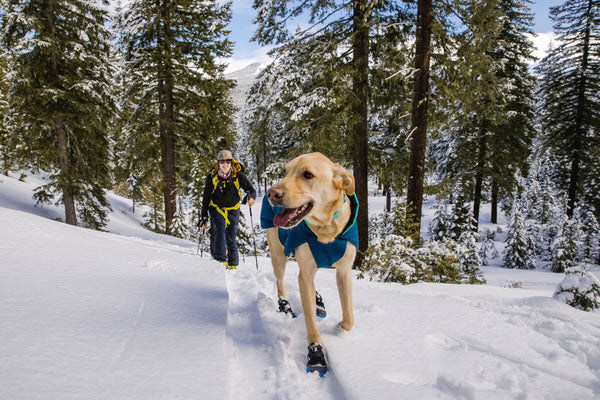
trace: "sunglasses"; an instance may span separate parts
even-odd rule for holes
[[[224,163],[230,164],[231,162],[231,160],[219,160],[220,165],[221,164],[226,164]]]

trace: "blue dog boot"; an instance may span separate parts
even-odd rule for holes
[[[324,318],[325,318],[327,314],[325,308],[323,300],[321,295],[317,292],[316,293],[316,313],[317,317]]]
[[[279,311],[279,312],[283,312],[285,314],[290,314],[292,318],[296,318],[296,315],[293,311],[288,301],[282,297],[278,299]]]
[[[307,373],[318,372],[322,378],[328,370],[323,350],[322,345],[316,343],[312,343],[308,346],[308,350]]]

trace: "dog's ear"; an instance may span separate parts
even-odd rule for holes
[[[355,180],[353,174],[339,164],[334,164],[333,173],[334,171],[333,181],[334,185],[338,188],[345,191],[349,195],[353,195],[355,191]]]

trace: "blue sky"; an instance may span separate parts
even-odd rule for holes
[[[230,26],[231,33],[230,38],[235,42],[235,46],[233,55],[229,61],[229,66],[228,71],[234,71],[256,61],[266,62],[268,49],[260,46],[250,40],[256,28],[252,23],[254,17],[256,12],[252,7],[253,0],[234,0],[232,9],[233,11],[232,22]],[[535,41],[538,48],[545,49],[551,37],[552,27],[552,23],[548,16],[550,7],[562,4],[566,0],[534,0],[532,7],[534,14],[534,29],[539,35]]]

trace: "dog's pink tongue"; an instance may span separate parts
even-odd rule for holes
[[[297,209],[298,208],[286,208],[280,213],[275,215],[273,219],[273,224],[277,227],[283,227],[295,216]]]

